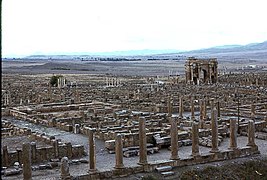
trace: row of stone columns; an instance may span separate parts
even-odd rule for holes
[[[108,87],[113,86],[117,86],[121,84],[121,79],[114,78],[110,78],[106,77],[106,86]]]
[[[146,119],[144,117],[140,117],[139,120],[139,164],[144,165],[148,163],[147,158],[147,144],[145,124]],[[32,152],[33,154],[32,147],[37,144],[34,144],[27,143],[22,145],[23,178],[27,180],[32,179],[32,171],[31,166]],[[169,117],[171,125],[171,155],[170,159],[175,160],[179,160],[178,151],[178,141],[177,118]],[[95,129],[89,128],[89,166],[89,172],[96,172],[96,163],[95,144],[94,133]],[[122,134],[117,134],[115,142],[115,155],[116,161],[115,168],[118,169],[124,168],[123,159],[123,149]],[[215,153],[219,151],[218,146],[218,137],[217,114],[216,109],[213,105],[212,114],[212,148],[210,152]],[[193,122],[192,127],[192,156],[199,156],[199,125],[197,122]],[[237,149],[237,123],[235,119],[231,119],[230,122],[230,140],[229,149],[233,150]],[[247,146],[249,146],[257,150],[257,146],[255,143],[255,124],[253,120],[248,121],[248,142]],[[68,157],[63,157],[61,161],[61,179],[68,179],[70,178],[68,161]],[[3,146],[3,152],[4,164],[7,164],[7,147]]]
[[[140,154],[139,159],[139,164],[147,164],[147,156],[146,141],[145,122],[145,118],[141,117],[143,118],[139,118],[139,154]],[[168,117],[171,124],[171,155],[170,159],[175,160],[179,160],[178,151],[178,141],[177,118]],[[212,103],[212,147],[210,152],[214,153],[219,152],[218,145],[218,125],[217,120],[218,120],[216,108],[214,107],[214,103]],[[192,127],[192,156],[199,156],[199,125],[197,122],[193,122]],[[236,120],[230,120],[230,140],[229,149],[233,150],[237,148],[237,130],[236,126],[237,126]],[[121,135],[117,135],[116,144],[116,168],[120,168],[124,167],[123,165],[122,142]],[[255,126],[254,121],[249,121],[248,128],[248,146],[256,147],[255,140]]]
[[[203,122],[207,117],[207,112],[206,101],[205,99],[201,99],[200,101],[199,99],[200,115],[200,121]],[[190,99],[191,116],[191,117],[194,121],[195,117],[195,106],[194,104],[195,100],[194,96],[191,96]],[[181,95],[179,98],[179,117],[182,118],[183,118],[183,98]],[[218,100],[216,103],[217,112],[217,116],[220,117],[220,104]],[[169,106],[170,107],[171,107],[170,102],[173,100],[169,98],[168,109],[168,114],[170,114]],[[213,100],[213,106],[215,106],[214,101],[214,99],[211,99],[212,102]],[[212,108],[211,109],[212,111]]]

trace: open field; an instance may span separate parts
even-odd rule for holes
[[[166,76],[170,74],[176,75],[177,74],[184,74],[185,67],[184,66],[185,60],[156,60],[124,61],[91,61],[69,60],[61,60],[57,61],[45,60],[16,60],[15,61],[5,60],[2,61],[2,73],[5,74],[13,73],[20,74],[94,74],[115,75],[138,76]],[[267,71],[267,61],[260,60],[256,61],[243,60],[241,61],[225,61],[218,59],[218,67],[219,71],[235,71],[249,65],[255,65],[261,68],[256,69],[249,69],[248,72],[263,71]]]

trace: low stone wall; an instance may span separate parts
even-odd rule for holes
[[[263,130],[263,129],[267,127],[267,122],[265,121],[258,121],[260,122],[255,122],[255,131],[257,132],[258,131],[259,132]],[[242,124],[239,126],[240,132],[247,132],[248,128],[248,124],[246,123],[247,124]]]
[[[58,147],[52,146],[40,147],[36,148],[36,144],[32,142],[31,146],[32,156],[32,163],[35,164],[46,162],[51,160],[52,159],[59,159],[65,156],[71,159],[84,157],[85,153],[84,148],[82,145],[72,145],[67,143],[65,144],[58,145]],[[22,161],[22,150],[23,149],[19,148],[16,150],[4,152],[4,150],[2,150],[3,152],[1,153],[2,165],[6,167],[8,167],[13,166],[15,162],[19,162],[21,165]]]
[[[43,147],[36,147],[36,143],[34,142],[31,143],[32,153],[32,162],[35,163],[39,163],[53,159],[57,158],[61,158],[65,156],[69,158],[70,159],[76,158],[80,158],[86,155],[83,145],[73,145],[69,142],[64,142],[64,143],[57,139],[57,141],[54,136],[49,136],[44,133],[34,132],[30,131],[32,130],[28,128],[20,128],[14,125],[9,122],[4,121],[2,124],[3,127],[9,131],[7,132],[2,132],[2,135],[7,136],[11,136],[26,135],[31,139],[38,140],[36,141],[41,141],[48,145],[49,146]],[[19,148],[14,151],[9,151],[8,152],[7,147],[2,147],[1,160],[2,158],[2,165],[7,167],[11,166],[16,162],[22,163],[22,152],[21,148]]]

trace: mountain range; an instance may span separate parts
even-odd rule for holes
[[[159,50],[152,50],[148,49],[140,50],[118,51],[110,52],[92,53],[84,52],[73,52],[57,54],[51,54],[41,55],[43,54],[35,55],[31,55],[24,58],[31,59],[66,59],[64,58],[73,59],[85,57],[105,57],[109,56],[114,57],[146,57],[150,56],[154,57],[158,57],[187,56],[192,56],[211,57],[209,56],[216,57],[224,57],[225,60],[227,57],[232,58],[234,57],[244,59],[244,58],[259,59],[263,59],[267,60],[267,41],[259,43],[253,43],[245,45],[229,45],[217,46],[209,48],[189,51],[181,51],[173,49]]]

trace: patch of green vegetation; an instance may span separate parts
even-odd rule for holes
[[[58,67],[56,68],[51,68],[51,70],[72,70],[70,68]]]
[[[57,86],[58,84],[58,80],[60,77],[64,77],[61,75],[54,75],[50,78],[50,82],[51,86]]]
[[[155,176],[151,175],[148,175],[141,178],[143,180],[158,180]]]

